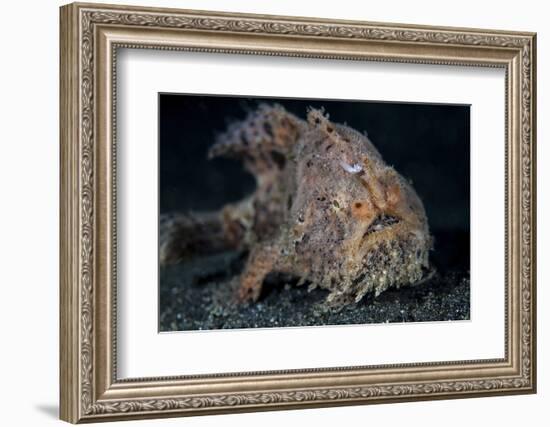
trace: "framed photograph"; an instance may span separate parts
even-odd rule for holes
[[[61,419],[74,423],[82,422],[529,393],[536,391],[536,218],[535,127],[536,36],[530,33],[88,4],[72,4],[61,7],[61,216],[60,351]]]

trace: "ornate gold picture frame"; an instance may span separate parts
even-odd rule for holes
[[[61,137],[60,348],[61,419],[72,423],[282,409],[486,396],[536,392],[536,210],[535,131],[536,36],[530,33],[314,19],[76,3],[61,7],[61,28],[60,133]],[[165,50],[293,57],[502,68],[506,76],[502,95],[505,99],[505,213],[505,327],[504,357],[497,359],[301,369],[165,377],[121,379],[117,378],[116,283],[117,254],[116,225],[116,61],[119,48]]]

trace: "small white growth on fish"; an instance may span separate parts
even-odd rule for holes
[[[351,165],[343,161],[340,161],[340,165],[341,165],[343,169],[349,173],[356,174],[362,171],[362,166],[358,164],[353,164]]]

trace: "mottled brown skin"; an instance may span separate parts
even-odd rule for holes
[[[288,274],[300,278],[300,283],[309,282],[311,289],[318,286],[329,290],[328,302],[337,305],[358,301],[367,293],[373,291],[376,295],[388,288],[417,283],[429,272],[428,256],[432,241],[422,203],[411,185],[392,168],[384,163],[380,154],[366,136],[346,126],[333,123],[319,110],[309,110],[306,122],[289,113],[281,107],[262,105],[242,122],[236,123],[219,139],[210,152],[211,157],[221,155],[241,158],[245,166],[256,178],[257,188],[253,194],[239,203],[226,206],[221,212],[203,215],[212,228],[212,248],[229,247],[249,251],[247,262],[241,277],[237,296],[239,301],[255,301],[259,298],[265,277],[272,272]],[[161,246],[161,261],[170,262],[181,247],[188,247],[190,238],[186,227],[179,227],[183,234],[177,239],[174,226],[166,245]],[[202,239],[210,234],[201,232]],[[167,255],[163,257],[163,246]]]

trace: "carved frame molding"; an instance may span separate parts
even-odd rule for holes
[[[429,27],[302,18],[84,4],[73,4],[61,8],[61,298],[61,419],[75,422],[320,406],[477,396],[504,393],[534,393],[536,380],[535,299],[535,201],[535,34],[467,29]],[[116,127],[116,50],[121,47],[183,50],[398,62],[503,67],[507,73],[506,104],[506,234],[507,286],[505,359],[288,371],[165,378],[148,378],[125,381],[116,379],[116,202],[114,134]]]

